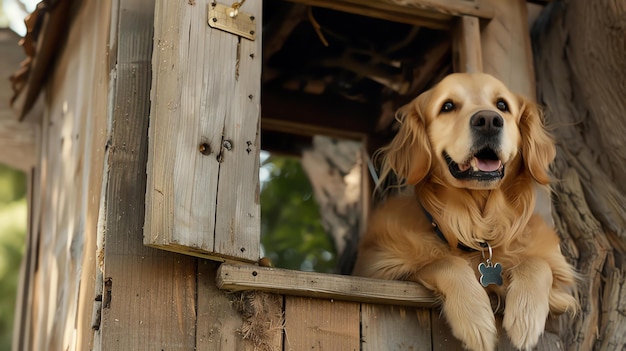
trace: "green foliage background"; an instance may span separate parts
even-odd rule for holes
[[[26,180],[24,174],[0,164],[0,350],[11,350],[12,329],[20,264],[24,249],[25,242],[24,240],[27,220],[26,195]]]
[[[318,206],[313,197],[313,191],[306,174],[297,158],[272,155],[262,162],[261,174],[266,174],[268,179],[262,179],[261,200],[261,242],[266,257],[270,258],[274,266],[284,268],[307,271],[313,271],[329,273],[333,271],[336,265],[336,251],[333,240],[324,230],[321,223]]]

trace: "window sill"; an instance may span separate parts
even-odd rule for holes
[[[398,305],[429,308],[437,305],[437,298],[427,289],[419,284],[411,282],[384,280],[341,275],[306,272],[275,268],[270,268],[250,265],[223,263],[218,270],[216,280],[217,287],[222,290],[235,291],[253,290],[288,295],[369,303]]]

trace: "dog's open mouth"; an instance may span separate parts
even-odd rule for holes
[[[453,177],[457,179],[466,179],[484,181],[490,181],[502,179],[504,175],[504,166],[497,154],[493,149],[487,147],[480,150],[472,156],[469,160],[462,164],[456,163],[444,150],[444,157],[448,163],[449,169]]]

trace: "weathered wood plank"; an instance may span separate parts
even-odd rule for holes
[[[431,312],[432,344],[432,350],[435,351],[463,350],[462,343],[452,335],[450,328],[445,320],[445,318],[442,314],[440,309],[432,309]]]
[[[193,2],[158,1],[156,5],[154,42],[152,103],[149,135],[148,174],[146,198],[145,244],[170,250],[206,257],[234,257],[254,261],[259,259],[260,232],[258,190],[259,145],[258,130],[260,106],[261,38],[261,1],[248,2],[243,10],[254,15],[257,26],[257,40],[250,41],[208,26],[207,17],[208,0],[201,0]]]
[[[302,296],[372,303],[391,304],[422,307],[432,307],[437,301],[430,291],[418,284],[409,282],[380,280],[358,277],[297,271],[248,265],[228,264],[224,263],[219,268],[216,281],[218,288],[231,291],[256,290],[271,292],[288,295]]]
[[[308,350],[331,350],[354,351],[360,350],[359,314],[360,307],[359,303],[286,296],[285,301],[285,350],[291,351]]]
[[[482,72],[483,68],[481,46],[479,18],[466,16],[462,16],[458,20],[457,24],[453,32],[452,49],[453,47],[453,66],[455,72],[465,72],[469,73],[478,72]]]
[[[386,20],[437,29],[449,29],[455,16],[472,16],[484,19],[489,19],[493,16],[493,12],[489,6],[485,6],[482,2],[450,0],[439,1],[435,0],[342,0],[338,1],[328,0],[288,0],[312,6],[322,7]]]
[[[494,18],[486,24],[484,28],[480,31],[482,56],[484,72],[491,74],[502,81],[509,89],[534,101],[535,97],[535,91],[534,72],[527,19],[527,9],[525,0],[502,1],[498,0],[481,0],[481,3],[493,9],[494,13]]]
[[[145,247],[142,241],[146,176],[147,142],[154,8],[154,2],[147,0],[129,0],[118,3],[119,10],[112,14],[116,25],[111,34],[111,55],[117,58],[112,72],[109,140],[105,168],[105,192],[103,196],[101,227],[104,232],[103,260],[105,289],[104,288],[100,346],[102,350],[191,350],[195,349],[196,297],[196,259]]]
[[[27,84],[13,102],[13,106],[18,115],[19,120],[23,120],[37,102],[38,98],[50,75],[54,74],[53,67],[58,49],[66,41],[68,24],[74,9],[72,9],[73,2],[68,1],[59,3],[48,11],[41,11],[38,15],[46,17],[41,22],[40,35],[36,41],[36,54],[33,58],[30,64],[29,72],[26,81]]]
[[[243,349],[241,337],[237,330],[241,328],[242,318],[233,307],[231,298],[229,298],[215,287],[215,272],[218,268],[216,263],[204,260],[198,260],[198,288],[196,347],[197,351],[210,351],[215,350],[234,351]]]
[[[125,253],[105,253],[105,291],[103,297],[103,306],[101,328],[101,338],[102,350],[152,350],[156,349],[179,350],[191,350],[195,348],[196,318],[196,293],[195,258],[171,253],[153,253],[146,251],[142,257],[140,249]]]
[[[267,338],[262,339],[268,343],[261,346],[248,339],[244,340],[242,326],[244,316],[235,307],[234,301],[242,296],[226,293],[217,289],[215,281],[218,263],[205,260],[198,260],[198,299],[196,345],[196,351],[235,351],[256,350],[255,347],[266,346],[271,350],[282,350],[283,332],[283,297],[277,295],[265,300],[275,304],[274,309],[277,313],[258,315],[256,321],[263,326],[262,330],[267,333]],[[254,340],[258,343],[259,339]]]
[[[222,158],[219,175],[215,236],[215,251],[222,255],[256,261],[260,258],[260,186],[259,182],[260,150],[261,89],[262,51],[261,31],[263,0],[256,0],[247,3],[242,9],[256,19],[256,40],[252,41],[238,38],[236,49],[230,58],[222,52],[211,50],[208,62],[217,62],[230,59],[235,62],[235,69],[222,71],[218,67],[212,67],[219,80],[234,80],[234,88],[227,102],[224,126],[222,132]],[[228,148],[228,142],[232,143],[232,148]]]
[[[78,296],[78,307],[76,325],[76,350],[94,349],[93,311],[94,305],[98,305],[97,292],[103,286],[93,286],[99,271],[97,253],[97,236],[102,190],[104,161],[107,136],[107,110],[109,102],[109,74],[108,53],[109,35],[111,24],[111,1],[99,1],[97,2],[84,2],[81,11],[82,16],[81,25],[85,45],[76,59],[81,61],[89,56],[93,66],[87,66],[78,74],[70,70],[67,74],[85,78],[91,74],[91,79],[84,82],[84,90],[90,93],[84,97],[79,93],[75,97],[85,105],[77,112],[83,116],[85,126],[80,136],[83,143],[84,153],[81,160],[87,171],[83,176],[85,184],[81,190],[81,199],[84,210],[83,255],[80,264],[80,278],[81,284]]]
[[[59,49],[54,68],[47,77],[46,99],[40,101],[45,113],[38,109],[29,111],[28,120],[38,124],[41,134],[37,140],[39,153],[36,167],[31,177],[29,206],[29,240],[27,253],[24,301],[27,305],[22,311],[24,315],[21,334],[13,346],[18,350],[60,349],[65,350],[90,349],[93,335],[91,320],[94,289],[96,220],[98,215],[105,141],[108,77],[107,52],[110,2],[77,3],[71,22],[75,30],[70,32],[66,45]]]
[[[432,350],[430,310],[426,309],[387,305],[361,304],[362,351],[377,351],[382,350],[397,351]]]

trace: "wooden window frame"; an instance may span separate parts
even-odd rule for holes
[[[230,291],[248,291],[253,290],[286,295],[355,302],[429,308],[436,306],[439,300],[431,291],[422,285],[411,282],[384,280],[325,273],[305,272],[293,270],[226,262],[221,265],[217,272],[216,283],[219,289]],[[481,8],[473,1],[414,1],[414,7],[407,11],[405,6],[394,4],[400,1],[388,0],[370,0],[364,1],[338,0],[288,0],[313,6],[319,6],[342,11],[437,29],[451,30],[452,36],[453,71],[458,72],[479,72],[483,71],[480,34],[480,20],[489,20],[493,15],[493,10]],[[309,125],[287,125],[269,118],[262,123],[271,129],[282,131],[286,128],[312,134],[320,132],[334,136],[351,138],[367,144],[367,134],[357,131],[348,131],[337,128],[321,130]],[[469,4],[477,6],[470,8]]]
[[[146,198],[146,217],[144,241],[146,245],[224,262],[218,270],[217,285],[220,289],[232,291],[255,290],[289,295],[373,303],[423,307],[433,307],[437,300],[430,291],[421,285],[410,282],[392,281],[264,267],[250,264],[258,254],[260,242],[254,245],[249,236],[237,234],[237,228],[228,230],[222,225],[215,224],[215,243],[218,236],[230,239],[231,248],[226,248],[224,238],[219,247],[207,249],[200,246],[181,244],[176,236],[170,236],[171,224],[169,220],[159,223],[172,209],[178,211],[175,206],[161,211],[159,206],[171,206],[158,187],[169,186],[167,196],[173,195],[170,183],[163,170],[155,167],[155,156],[159,165],[170,165],[167,157],[154,154],[155,150],[163,152],[161,141],[169,143],[167,126],[170,120],[180,117],[179,105],[180,96],[173,102],[158,96],[159,92],[168,92],[164,87],[180,83],[176,74],[158,76],[161,72],[183,66],[186,62],[176,61],[175,41],[176,37],[168,37],[172,23],[160,9],[171,5],[161,0],[157,5],[155,20],[155,38],[153,64],[153,79],[150,139],[148,162],[148,186]],[[480,33],[480,21],[488,21],[493,17],[494,11],[477,0],[352,0],[287,0],[289,1],[435,29],[451,30],[452,35],[453,69],[457,72],[482,72]],[[258,50],[261,39],[258,35],[256,47],[240,39],[243,50],[241,67],[237,56],[238,70],[251,63],[257,53],[249,54],[247,50]],[[321,133],[350,138],[367,142],[367,135],[362,131],[345,130],[339,126],[329,133],[327,129]],[[280,130],[286,126],[269,118],[262,121],[272,129]],[[287,127],[293,132],[294,128],[309,134],[316,130],[312,126],[293,125]],[[258,137],[253,145],[249,144],[251,151],[256,153],[258,167],[259,150]],[[258,96],[246,93],[250,100],[232,103],[259,103]],[[168,155],[174,155],[178,152],[190,152],[174,144]],[[254,252],[237,252],[239,247],[252,247]],[[258,22],[261,18],[260,5],[254,4]],[[244,212],[229,215],[238,220]],[[200,123],[197,115],[191,119],[192,124]],[[211,152],[200,145],[199,153]],[[156,23],[162,19],[170,28],[161,23],[162,29]],[[218,148],[227,148],[223,139]],[[256,218],[251,212],[247,212],[249,217]],[[249,195],[245,201],[254,201]],[[230,235],[217,231],[228,231]],[[227,136],[222,132],[222,139]]]

